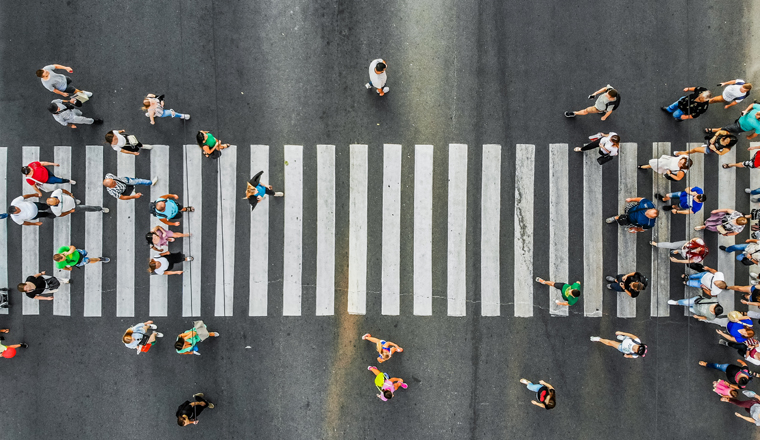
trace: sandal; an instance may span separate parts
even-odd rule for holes
[[[372,335],[368,333],[364,335],[363,335],[361,339],[364,340],[365,340]]]
[[[536,277],[535,280],[537,282],[541,284],[545,284],[545,280],[541,279],[540,277]]]
[[[657,243],[654,241],[649,241],[649,244],[652,246],[657,246]]]
[[[186,207],[186,211],[189,212],[194,212],[195,210],[195,208],[191,206],[187,206],[189,207]]]
[[[184,261],[189,262],[194,261],[194,257],[190,256],[188,257],[186,257]]]
[[[577,152],[581,152],[582,151],[581,147],[575,147],[573,151]]]
[[[730,168],[729,164],[723,164],[722,167],[723,169],[727,169]]]
[[[705,128],[704,131],[706,134],[711,134],[713,133],[712,129],[708,128]]]

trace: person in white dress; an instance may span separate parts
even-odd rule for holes
[[[72,193],[64,189],[57,189],[52,192],[49,198],[47,198],[46,202],[50,209],[56,217],[64,217],[78,210],[85,212],[102,212],[105,214],[109,212],[109,209],[101,206],[81,205],[79,200],[74,197]]]
[[[662,157],[649,160],[648,164],[638,166],[639,169],[651,169],[658,173],[663,175],[666,179],[671,180],[678,181],[685,177],[685,172],[690,168],[693,163],[691,159],[686,155],[675,156],[665,155],[660,156]]]
[[[384,94],[389,92],[389,87],[385,86],[387,79],[387,75],[386,71],[387,67],[387,63],[382,59],[375,59],[370,63],[369,72],[370,82],[364,85],[368,89],[375,89],[380,96],[384,96]]]

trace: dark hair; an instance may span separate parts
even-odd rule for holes
[[[13,205],[10,205],[7,210],[8,213],[11,214],[15,213],[17,207]]]
[[[723,313],[723,308],[720,304],[716,304],[714,312],[716,316],[724,314]]]
[[[544,406],[546,410],[552,409],[556,406],[556,402],[555,391],[554,389],[550,389],[549,388],[547,397],[546,397],[544,402]]]
[[[151,231],[147,233],[146,232],[145,238],[149,245],[152,246],[153,244],[153,237],[154,233]]]
[[[636,354],[640,356],[644,356],[646,354],[647,350],[647,346],[644,344],[639,344],[638,343],[639,347]]]
[[[105,139],[109,144],[113,141],[114,135],[112,131],[110,131],[105,134]]]
[[[705,201],[706,199],[706,195],[704,194],[698,194],[694,197],[694,199],[701,203]]]
[[[580,290],[576,289],[570,289],[569,294],[576,298],[580,296],[581,294]]]
[[[35,73],[37,77],[42,78],[44,74],[45,70],[43,69],[37,69]]]
[[[742,377],[738,379],[737,384],[741,387],[743,387],[747,385],[749,381],[749,378],[747,377]]]
[[[25,287],[26,283],[19,283],[17,287],[18,291],[24,293],[25,289]]]
[[[21,170],[22,172],[22,174],[26,175],[30,173],[31,172],[31,168],[28,166],[23,166]]]
[[[738,141],[736,136],[732,134],[724,136],[724,137],[730,140],[726,146],[727,147],[731,147],[737,143],[737,141]]]
[[[376,66],[376,70],[380,72],[382,72],[386,69],[387,65],[383,62],[378,62]]]
[[[179,417],[178,415],[178,425],[184,427],[185,425],[184,421],[185,421],[184,417],[185,417],[184,415],[180,415]]]
[[[688,158],[687,159],[687,160],[683,167],[680,169],[689,169],[693,164],[693,163],[692,159]]]
[[[203,132],[199,130],[196,136],[196,140],[199,146],[202,147],[205,141],[205,137]]]
[[[55,103],[51,102],[48,106],[47,108],[50,113],[56,113],[59,109],[58,105]]]
[[[619,135],[614,135],[610,137],[610,139],[614,144],[618,144],[620,142],[620,138]]]
[[[389,400],[393,398],[393,392],[390,390],[383,390],[383,394],[385,398]]]
[[[611,97],[615,98],[618,96],[618,92],[614,89],[613,88],[609,88],[607,92]]]
[[[639,296],[641,290],[633,289],[630,292],[630,296],[631,298],[635,298]],[[633,282],[632,287],[633,287],[633,284],[637,284]],[[639,284],[641,284],[640,282]]]
[[[185,341],[183,338],[179,337],[178,338],[174,345],[175,350],[179,351],[180,350],[184,347]]]

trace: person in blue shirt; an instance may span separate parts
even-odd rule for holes
[[[179,197],[175,194],[166,194],[157,199],[155,202],[152,202],[150,207],[151,213],[163,223],[172,226],[179,226],[180,222],[170,222],[171,219],[180,219],[183,212],[192,212],[196,210],[190,206],[184,207],[176,201]]]
[[[659,212],[652,202],[646,198],[639,197],[635,198],[627,198],[626,201],[625,213],[608,218],[604,221],[609,224],[616,222],[621,226],[628,226],[628,231],[632,233],[642,232],[653,227],[658,216]]]
[[[706,198],[702,188],[694,186],[696,187],[690,187],[678,192],[669,193],[664,196],[655,193],[655,197],[664,202],[670,201],[671,199],[678,200],[678,204],[668,205],[663,207],[663,210],[672,212],[670,214],[691,214],[700,211]]]
[[[719,329],[716,330],[717,333],[729,341],[739,343],[743,343],[755,336],[752,320],[744,313],[736,311],[733,311],[728,314],[729,321],[726,326],[728,334]]]

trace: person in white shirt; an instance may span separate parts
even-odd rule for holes
[[[55,72],[55,70],[64,70],[69,73],[73,73],[73,68],[57,64],[52,64],[43,67],[43,68],[36,71],[36,76],[40,78],[42,85],[48,90],[64,97],[68,97],[70,94],[83,92],[88,98],[93,96],[91,92],[80,90],[73,86],[71,78],[65,75]]]
[[[15,198],[11,203],[8,209],[8,213],[14,222],[20,225],[42,226],[42,222],[39,221],[35,222],[29,221],[45,217],[55,218],[55,215],[51,212],[46,212],[50,210],[49,206],[43,203],[26,201],[29,198],[37,198],[37,194],[26,194],[26,195]]]
[[[152,145],[143,144],[137,140],[136,136],[128,134],[123,130],[113,130],[106,133],[105,138],[106,142],[108,142],[115,151],[136,156],[140,154],[139,149],[152,150]]]
[[[581,152],[597,148],[599,148],[599,152],[600,156],[617,156],[619,151],[620,143],[620,138],[618,134],[614,132],[604,133],[601,132],[589,137],[590,142],[583,145],[583,147],[578,147],[574,148],[574,152]]]
[[[389,92],[389,87],[385,86],[387,79],[387,75],[386,71],[387,67],[387,63],[382,59],[375,59],[370,63],[369,72],[370,82],[364,85],[368,89],[375,89],[380,96],[384,96],[384,94]]]
[[[742,101],[748,97],[752,88],[752,84],[745,82],[742,78],[720,83],[717,85],[725,88],[722,95],[717,96],[710,99],[709,103],[726,102],[724,109],[731,107]]]
[[[701,288],[704,293],[709,296],[716,296],[728,287],[725,281],[725,277],[723,273],[709,267],[703,266],[704,271],[690,275],[682,274],[683,284],[684,284],[690,287]]]
[[[593,342],[599,342],[605,345],[613,347],[622,353],[623,353],[625,358],[630,358],[645,357],[647,350],[647,346],[641,342],[640,338],[630,333],[620,331],[616,331],[616,341],[606,339],[596,336],[591,336],[590,339]]]
[[[81,205],[80,200],[76,199],[72,193],[64,189],[56,189],[46,201],[47,204],[55,216],[60,217],[64,217],[78,210],[85,212],[99,212],[108,213],[110,209],[101,206]]]

